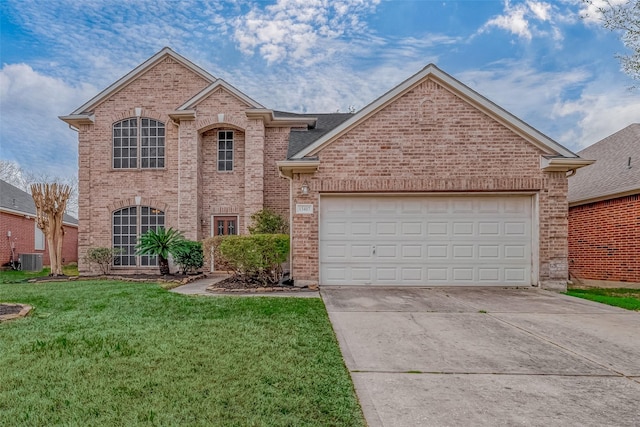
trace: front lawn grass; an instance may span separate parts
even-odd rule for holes
[[[225,426],[339,426],[364,425],[362,414],[321,298],[193,297],[170,293],[153,284],[112,281],[79,281],[72,282],[0,284],[0,301],[25,303],[35,307],[27,318],[0,323],[0,420],[8,425],[99,425],[122,426],[146,425]]]
[[[0,271],[0,283],[14,283],[23,282],[36,277],[44,277],[50,275],[50,267],[46,267],[38,272],[33,272],[21,270],[4,270]],[[70,264],[63,267],[63,274],[67,276],[78,276],[78,268],[77,264]]]
[[[578,297],[598,302],[631,310],[640,311],[640,289],[612,288],[613,289],[601,288],[592,288],[588,289],[571,289],[566,292],[567,295]]]

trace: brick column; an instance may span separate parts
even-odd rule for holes
[[[86,275],[99,272],[99,270],[92,270],[92,265],[83,260],[89,248],[93,246],[98,246],[97,242],[93,242],[91,237],[92,223],[94,216],[91,211],[92,202],[91,181],[91,173],[92,169],[91,164],[92,157],[91,156],[90,132],[94,126],[91,125],[81,125],[78,135],[79,166],[78,185],[78,249],[78,270],[81,275]],[[110,241],[99,246],[111,247]]]
[[[240,233],[248,233],[248,226],[251,225],[251,215],[260,210],[264,207],[264,164],[265,132],[264,123],[260,120],[250,120],[245,133],[245,164],[244,177],[245,183],[244,206],[244,226]]]
[[[200,226],[198,189],[199,179],[199,163],[198,136],[194,120],[183,120],[180,124],[178,135],[178,204],[177,208],[178,216],[176,223],[172,223],[169,217],[167,227],[172,227],[182,232],[187,239],[198,240],[198,231]]]
[[[540,283],[542,288],[562,291],[566,290],[568,275],[568,207],[566,196],[568,189],[568,180],[565,172],[549,172],[547,176],[546,190],[540,194],[540,216],[547,221],[541,221],[540,234],[540,241],[544,242],[540,248]]]

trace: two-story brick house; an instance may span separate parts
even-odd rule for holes
[[[526,285],[563,286],[567,278],[567,172],[590,164],[438,69],[431,64],[355,114],[297,114],[270,110],[166,47],[63,119],[79,132],[79,249],[81,257],[90,246],[115,246],[125,251],[116,264],[124,271],[145,271],[154,260],[133,254],[137,236],[158,224],[178,229],[193,240],[216,234],[245,233],[252,214],[265,206],[291,219],[291,273],[296,283],[436,285]],[[80,264],[80,272],[89,273],[89,265]]]

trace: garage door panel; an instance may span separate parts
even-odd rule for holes
[[[500,276],[500,268],[478,268],[478,280],[481,282],[497,282],[501,281]]]
[[[418,284],[423,284],[425,279],[424,274],[424,269],[417,267],[402,267],[401,270],[401,278],[403,282],[414,282]]]
[[[504,234],[507,236],[525,236],[528,234],[527,229],[527,224],[524,222],[506,222],[504,225]]]
[[[474,272],[472,268],[452,268],[453,280],[457,282],[468,282],[470,283],[474,281]]]
[[[478,222],[478,236],[498,236],[500,233],[500,224],[497,222]]]
[[[402,236],[421,237],[423,234],[423,226],[422,222],[411,222],[403,221],[401,226]]]
[[[417,260],[421,260],[423,257],[423,253],[424,253],[422,245],[407,244],[403,244],[402,246],[401,257],[404,259]]]
[[[452,230],[454,236],[472,236],[474,232],[475,227],[473,222],[459,222],[455,221],[457,222],[453,222],[453,226]]]
[[[381,236],[391,235],[392,236],[397,237],[398,233],[398,228],[396,222],[376,222],[376,235]]]
[[[347,225],[345,221],[329,221],[324,225],[325,233],[329,236],[336,236],[340,238],[344,237],[347,232]]]
[[[427,261],[431,259],[441,260],[449,257],[449,245],[431,245],[427,244]]]
[[[448,222],[433,222],[427,221],[427,236],[441,236],[448,235]]]
[[[452,244],[452,257],[457,260],[462,259],[474,259],[474,245],[460,245]]]
[[[372,279],[372,269],[367,267],[359,268],[355,267],[350,270],[352,280],[357,281],[363,283],[370,283]]]
[[[334,243],[332,244],[327,244],[326,249],[323,253],[323,261],[335,261],[339,262],[347,258],[347,251],[348,245],[344,243]]]
[[[466,285],[523,285],[532,283],[532,196],[490,196],[348,197],[328,196],[321,199],[320,214],[320,244],[321,280],[323,284],[351,284]]]
[[[360,237],[365,236],[373,236],[372,229],[372,224],[369,222],[351,222],[351,235]]]

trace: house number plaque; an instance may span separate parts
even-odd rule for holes
[[[296,214],[313,214],[313,204],[296,204]]]

